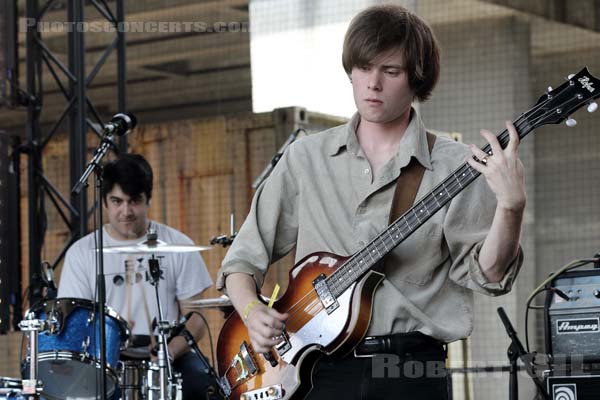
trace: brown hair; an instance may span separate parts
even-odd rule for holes
[[[440,51],[436,38],[427,23],[420,18],[403,7],[398,5],[378,5],[367,8],[354,17],[346,33],[343,47],[342,64],[348,76],[355,66],[366,66],[376,57],[387,51],[399,48],[403,49],[405,61],[405,67],[408,74],[409,84],[419,101],[425,101],[430,95],[438,80],[440,71]]]

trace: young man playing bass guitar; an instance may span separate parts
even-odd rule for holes
[[[472,145],[466,146],[442,137],[432,138],[411,103],[428,99],[437,81],[440,67],[438,43],[426,22],[398,5],[381,5],[366,9],[353,19],[345,36],[342,62],[351,83],[357,112],[349,123],[296,141],[283,156],[273,172],[256,193],[249,214],[223,262],[216,286],[225,288],[246,327],[253,356],[258,360],[265,353],[273,362],[261,362],[259,370],[302,362],[299,348],[310,343],[327,353],[312,368],[312,388],[308,398],[381,399],[389,398],[448,399],[446,374],[439,373],[405,376],[402,363],[399,367],[400,376],[375,376],[373,368],[377,354],[395,354],[401,363],[439,361],[443,372],[445,344],[469,336],[473,327],[473,291],[496,296],[508,292],[524,259],[519,243],[526,200],[522,164],[518,155],[519,137],[510,121],[506,125],[511,139],[504,150],[491,132],[482,130],[481,134],[491,146],[493,156]],[[402,196],[419,199],[465,162],[483,175],[430,216],[426,204],[407,225],[420,224],[425,215],[429,220],[398,245],[388,246],[378,235],[385,230]],[[297,265],[290,275],[288,293],[303,291],[288,307],[269,307],[258,300],[258,294],[269,265],[295,248]],[[343,259],[344,274],[333,275],[333,270],[339,266],[333,254],[349,255],[354,267]],[[361,267],[373,260],[378,273],[372,285],[365,276],[372,274]],[[324,273],[307,278],[305,273],[317,263]],[[329,330],[339,328],[339,337],[326,341]],[[314,252],[331,252],[322,257],[304,258]],[[393,229],[387,232],[391,240],[398,237]],[[302,387],[310,389],[310,379],[302,382]],[[373,245],[375,239],[383,242],[382,248]],[[352,279],[350,286],[342,284],[347,279]],[[406,178],[418,171],[418,178]],[[338,317],[347,310],[347,318]]]

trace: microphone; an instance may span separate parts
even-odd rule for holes
[[[167,344],[171,342],[174,338],[180,335],[186,328],[185,324],[186,324],[193,314],[193,312],[189,312],[180,319],[179,321],[171,330],[169,338],[167,340]]]
[[[103,128],[105,134],[110,135],[122,136],[127,134],[137,125],[137,121],[136,117],[132,114],[128,113],[118,113],[113,116],[109,123],[105,124]]]
[[[508,335],[515,345],[519,356],[526,354],[525,350],[523,346],[517,336],[517,334],[513,326],[505,312],[503,307],[498,307],[497,312],[503,324]]]
[[[303,128],[299,128],[294,131],[280,148],[269,163],[263,170],[259,176],[254,181],[251,186],[253,189],[257,189],[263,181],[267,178],[274,168],[280,159],[287,148],[297,139],[298,135],[302,132],[306,132]]]
[[[183,316],[182,316],[178,323],[172,328],[166,344],[169,344],[173,339],[182,334],[182,332],[186,330],[186,326],[185,325],[190,318],[193,314],[193,312],[190,312]],[[159,348],[158,342],[151,350],[151,354],[157,355]],[[152,325],[152,331],[156,326],[156,318],[155,318]]]

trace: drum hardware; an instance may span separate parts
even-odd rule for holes
[[[30,360],[29,369],[29,379],[22,379],[22,384],[21,393],[25,395],[33,396],[37,398],[41,393],[43,389],[43,385],[42,381],[38,379],[38,336],[39,332],[49,329],[57,325],[57,321],[44,321],[37,319],[35,319],[33,314],[28,313],[25,320],[19,321],[19,326],[20,330],[27,333],[29,340],[29,354],[28,356]]]
[[[200,308],[208,308],[231,307],[232,303],[228,296],[224,295],[217,298],[190,300],[184,301],[185,304],[193,307]]]
[[[149,265],[150,283],[154,286],[157,304],[158,318],[157,329],[158,327],[158,350],[157,354],[160,383],[159,400],[171,400],[177,397],[177,383],[174,376],[168,355],[167,336],[173,327],[171,323],[163,319],[163,315],[159,292],[159,282],[162,275],[162,271],[160,265],[160,260],[155,257],[153,253],[151,257],[148,261]],[[146,245],[153,247],[155,243],[159,242],[156,231],[151,229],[147,235]]]
[[[23,393],[23,385],[21,379],[10,378],[6,377],[0,377],[0,398],[10,400],[10,399],[19,400],[28,400],[37,396],[35,395],[28,395],[26,398]]]

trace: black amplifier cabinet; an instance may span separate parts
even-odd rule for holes
[[[545,326],[545,332],[546,352],[552,355],[556,360],[574,358],[584,362],[600,362],[600,270],[594,269],[563,273],[553,281],[552,286],[560,290],[568,296],[570,300],[566,300],[551,291],[546,299]]]
[[[600,396],[600,375],[596,375],[592,374],[588,375],[564,376],[550,376],[546,378],[546,386],[550,400],[597,400]]]

